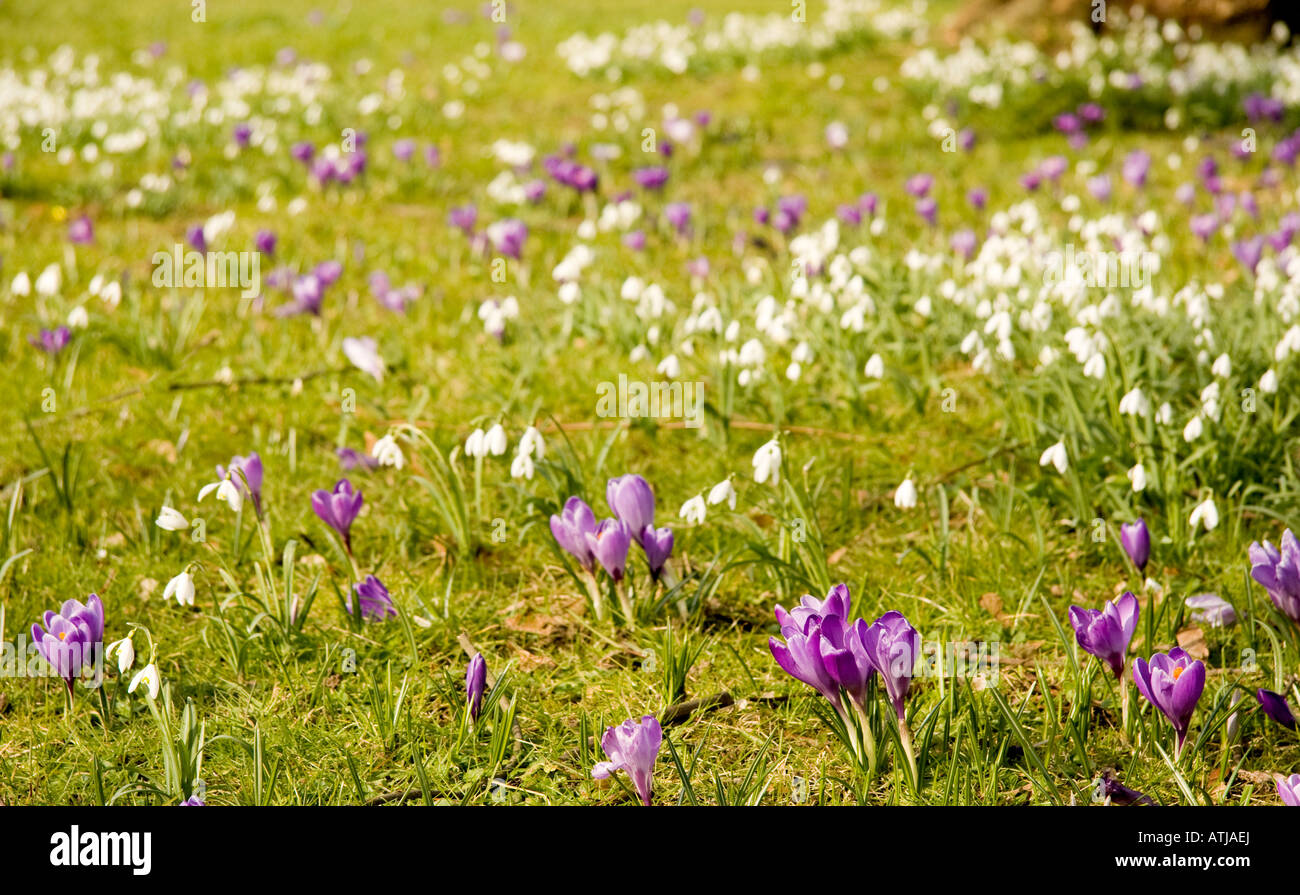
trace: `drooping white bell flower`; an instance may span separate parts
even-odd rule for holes
[[[762,484],[770,480],[774,486],[779,484],[782,455],[780,446],[775,438],[760,447],[755,453],[752,460],[755,483]]]
[[[705,502],[701,495],[696,495],[685,502],[682,506],[679,512],[679,517],[688,523],[697,524],[703,523],[707,513]]]

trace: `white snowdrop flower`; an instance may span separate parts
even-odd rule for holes
[[[881,379],[884,374],[884,367],[883,360],[877,352],[871,356],[866,363],[864,370],[864,375],[869,378],[876,379]]]
[[[761,342],[756,339],[750,339],[743,344],[739,351],[739,361],[741,365],[751,367],[761,366],[766,361],[766,352]]]
[[[1068,469],[1068,457],[1065,445],[1062,441],[1058,441],[1043,452],[1040,458],[1040,466],[1053,465],[1060,474],[1064,474]]]
[[[696,495],[685,502],[680,509],[679,513],[679,517],[688,523],[695,524],[699,524],[704,522],[707,513],[705,502],[701,495]]]
[[[195,590],[194,581],[188,571],[183,571],[169,581],[164,590],[163,599],[168,600],[174,596],[179,606],[193,606],[195,602]]]
[[[118,281],[109,281],[103,288],[99,296],[102,301],[111,309],[115,309],[120,302],[122,293],[121,286]]]
[[[595,238],[598,233],[596,220],[586,219],[579,224],[576,232],[578,237],[585,240],[591,240]]]
[[[226,503],[233,512],[237,512],[241,509],[243,499],[241,489],[227,476],[218,482],[214,482],[204,486],[200,491],[197,498],[200,502],[210,493],[215,491],[217,499]]]
[[[545,442],[542,435],[536,427],[529,425],[519,440],[518,452],[541,459],[545,457]]]
[[[1122,415],[1146,417],[1150,411],[1150,404],[1144,393],[1140,387],[1135,387],[1124,395],[1119,402],[1119,411]]]
[[[1189,517],[1189,527],[1194,530],[1201,524],[1207,532],[1217,527],[1219,520],[1217,508],[1212,496],[1195,507]]]
[[[927,295],[919,298],[914,305],[914,309],[918,315],[924,318],[929,318],[932,312],[932,299]]]
[[[32,286],[29,275],[25,272],[21,272],[14,277],[10,287],[11,294],[15,296],[26,296],[30,294]]]
[[[188,521],[180,512],[169,506],[164,506],[160,511],[155,524],[159,527],[169,531],[179,531],[188,529],[189,525]]]
[[[738,320],[734,320],[726,326],[724,333],[724,338],[726,342],[733,343],[739,339],[740,331],[740,324]]]
[[[558,290],[558,296],[562,303],[569,305],[576,303],[580,297],[580,288],[577,282],[572,281],[568,281],[561,284]]]
[[[729,477],[712,486],[708,496],[707,501],[709,505],[715,505],[726,502],[729,508],[734,511],[737,503],[737,494],[731,481]]]
[[[138,672],[132,680],[128,688],[128,693],[133,693],[143,684],[151,700],[156,700],[158,696],[160,687],[160,680],[157,667],[151,663]]]
[[[484,445],[488,453],[494,456],[500,456],[504,454],[507,449],[507,437],[504,429],[500,423],[496,423],[486,433],[484,437]]]
[[[635,301],[639,299],[641,295],[645,290],[646,286],[644,282],[641,278],[634,276],[630,276],[624,280],[620,290],[620,295],[624,300]]]
[[[755,453],[752,460],[755,483],[762,484],[770,480],[774,486],[779,484],[782,454],[780,446],[775,438],[760,447]]]
[[[52,263],[45,268],[35,281],[35,289],[38,295],[49,297],[56,295],[60,291],[62,284],[62,277],[61,268],[56,264]]]
[[[657,372],[671,379],[675,379],[679,377],[681,373],[680,364],[675,354],[670,354],[663,359],[657,366]]]
[[[911,509],[916,506],[918,497],[916,487],[909,474],[896,489],[894,497],[894,503],[897,509]]]
[[[1145,489],[1147,482],[1146,472],[1142,463],[1137,463],[1126,473],[1132,485],[1133,492],[1140,492]]]
[[[465,447],[465,454],[469,457],[477,459],[485,457],[487,454],[484,431],[480,428],[475,428],[466,440]]]
[[[1262,393],[1267,394],[1275,394],[1278,390],[1278,377],[1276,371],[1270,367],[1261,377],[1259,381],[1259,388]]]
[[[1105,377],[1106,371],[1106,363],[1105,356],[1100,353],[1096,353],[1091,356],[1084,365],[1083,369],[1084,375],[1090,378],[1101,379]]]
[[[113,643],[106,648],[106,654],[110,659],[116,654],[119,673],[124,674],[134,665],[135,651],[132,637],[129,633],[127,637]]]
[[[629,354],[629,361],[634,364],[639,363],[645,360],[649,357],[649,349],[643,344],[635,347]]]
[[[512,462],[510,472],[512,478],[521,478],[529,480],[533,478],[535,467],[534,462],[531,456],[521,452],[516,454]]]
[[[785,373],[787,379],[792,382],[796,382],[801,378],[802,372],[802,366],[796,361],[792,361],[787,367]]]
[[[1173,411],[1171,406],[1168,402],[1164,402],[1158,409],[1155,416],[1156,422],[1162,425],[1168,425],[1172,424],[1173,416]]]
[[[1231,375],[1231,360],[1228,354],[1224,353],[1219,355],[1214,362],[1211,369],[1214,375],[1223,378],[1229,378]]]
[[[1198,414],[1190,419],[1184,428],[1182,434],[1185,442],[1191,443],[1196,440],[1202,435],[1204,426],[1200,415]]]
[[[377,342],[372,337],[363,337],[357,338],[349,337],[342,340],[342,348],[345,355],[352,364],[378,381],[382,382],[385,368],[385,364],[377,349]]]
[[[1050,346],[1044,346],[1040,351],[1038,355],[1038,359],[1040,366],[1046,367],[1052,365],[1059,357],[1059,352],[1054,348]]]
[[[84,306],[78,305],[69,312],[67,319],[67,325],[71,328],[78,329],[87,327],[89,322],[89,316]]]
[[[371,456],[376,459],[381,466],[390,466],[399,470],[403,468],[405,462],[403,453],[395,438],[391,434],[387,434],[374,443],[371,449]]]

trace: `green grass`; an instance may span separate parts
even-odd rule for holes
[[[531,230],[524,257],[500,284],[445,221],[451,206],[476,201],[482,223],[517,212],[495,212],[483,189],[500,167],[487,153],[496,138],[527,140],[543,155],[571,142],[618,141],[625,153],[602,173],[621,187],[640,163],[639,124],[617,138],[591,135],[589,97],[611,86],[570,75],[553,48],[569,34],[687,16],[689,2],[511,4],[509,24],[529,55],[513,68],[496,62],[459,121],[446,121],[441,104],[460,95],[439,74],[495,32],[478,13],[452,26],[432,4],[209,3],[206,24],[192,23],[182,3],[68,1],[56,15],[33,1],[0,9],[0,57],[26,70],[61,44],[100,55],[103,73],[132,67],[132,52],[163,39],[164,61],[213,84],[230,66],[267,65],[283,46],[330,65],[335,83],[318,126],[283,117],[279,153],[223,158],[231,122],[197,128],[181,141],[193,160],[168,195],[129,209],[123,198],[145,173],[167,173],[178,142],[153,139],[106,178],[39,152],[39,128],[26,131],[16,171],[0,178],[0,361],[5,371],[0,436],[0,640],[11,641],[67,598],[102,595],[111,642],[140,625],[151,633],[170,706],[128,694],[114,667],[103,695],[79,686],[71,713],[59,680],[0,679],[0,804],[173,803],[188,793],[157,719],[179,737],[183,705],[203,731],[201,779],[210,804],[632,803],[626,789],[590,779],[602,729],[632,716],[672,714],[655,777],[658,803],[1087,803],[1102,768],[1162,802],[1276,803],[1268,773],[1294,770],[1300,747],[1244,701],[1239,741],[1223,743],[1224,702],[1235,684],[1276,689],[1297,670],[1297,632],[1267,614],[1268,596],[1248,579],[1245,546],[1297,520],[1295,450],[1286,391],[1257,418],[1230,413],[1206,456],[1166,458],[1165,478],[1140,500],[1127,491],[1128,446],[1146,441],[1112,410],[1125,383],[1034,371],[1031,341],[1016,362],[979,376],[955,347],[973,326],[970,313],[939,314],[923,335],[910,305],[937,284],[903,266],[907,250],[944,251],[951,230],[987,224],[962,198],[973,185],[990,187],[990,210],[1021,200],[1018,173],[1065,146],[1057,135],[982,136],[973,154],[943,154],[897,74],[907,43],[861,47],[820,60],[844,87],[808,74],[809,59],[767,61],[756,84],[734,71],[628,80],[645,96],[645,126],[661,127],[663,103],[714,115],[701,152],[675,154],[664,201],[690,201],[696,226],[689,242],[656,230],[639,257],[603,235],[577,307],[560,304],[549,272],[573,245],[585,210],[552,185],[543,204],[518,211]],[[621,374],[653,380],[656,361],[629,362],[646,329],[617,291],[632,273],[661,284],[684,317],[695,293],[684,264],[705,253],[713,266],[706,289],[752,333],[752,303],[769,291],[784,301],[789,257],[783,244],[747,251],[764,264],[753,288],[729,246],[756,206],[795,191],[808,195],[810,227],[869,189],[880,194],[892,226],[871,244],[874,314],[865,333],[848,337],[829,319],[808,324],[820,364],[797,386],[783,379],[790,346],[772,349],[761,388],[729,389],[730,372],[707,356],[683,358],[683,378],[705,381],[711,410],[703,429],[596,419],[593,383]],[[900,609],[929,641],[997,642],[1002,665],[996,687],[922,678],[908,705],[921,759],[921,784],[909,786],[885,734],[881,774],[864,781],[815,709],[815,694],[780,671],[768,650],[773,608],[824,586],[847,581],[863,617]],[[1141,587],[1118,544],[1118,525],[1141,511],[1157,536],[1151,574],[1164,589],[1154,626],[1141,622],[1130,656],[1174,646],[1185,596],[1213,589],[1238,606],[1238,626],[1205,632],[1209,681],[1192,729],[1198,747],[1180,769],[1189,797],[1155,745],[1170,750],[1168,728],[1134,692],[1134,736],[1119,731],[1117,692],[1075,646],[1065,613]],[[484,463],[482,512],[467,502],[473,542],[457,541],[431,493],[412,479],[437,473],[431,454],[407,452],[410,468],[349,474],[367,506],[352,529],[358,570],[382,577],[401,614],[383,625],[353,625],[339,601],[355,571],[310,507],[310,494],[340,478],[334,447],[363,448],[398,423],[412,422],[445,453],[499,417],[514,441],[536,421],[549,449],[531,482],[509,478],[509,455]],[[546,518],[577,492],[602,514],[606,478],[636,471],[652,481],[693,609],[684,625],[671,605],[631,626],[597,624],[553,543]],[[237,221],[223,248],[246,249],[262,226],[278,232],[280,258],[303,269],[333,257],[346,265],[319,319],[252,313],[232,292],[154,289],[149,259],[209,215],[229,208]],[[1224,282],[1229,293],[1219,341],[1256,380],[1282,327],[1251,312],[1250,292],[1221,237],[1206,251],[1181,234],[1163,260],[1162,282]],[[1134,317],[1113,327],[1120,368],[1177,392],[1199,386],[1191,324]],[[286,148],[294,139],[333,140],[344,126],[370,132],[371,167],[362,187],[312,192]],[[265,462],[269,557],[251,516],[194,497],[232,455],[254,450]],[[1187,176],[1162,164],[1187,134],[1108,131],[1087,152],[1110,168],[1138,145],[1155,157],[1150,194],[1165,197]],[[500,681],[483,722],[469,727],[462,702],[468,643]],[[92,320],[58,359],[38,354],[26,338],[85,300]],[[681,503],[734,473],[741,503],[692,528],[675,519]],[[917,228],[902,181],[920,169],[935,172],[943,231]],[[373,269],[427,288],[405,317],[380,308],[366,287]],[[749,458],[780,428],[791,492],[753,483]],[[398,66],[406,75],[397,129],[355,109]],[[511,294],[522,306],[503,343],[485,334],[476,314],[480,300]],[[376,337],[389,371],[378,384],[343,359],[342,338]],[[64,263],[65,290],[56,298],[10,296],[10,279]],[[440,146],[442,168],[395,165],[389,147],[401,135]],[[165,503],[206,520],[205,544],[153,526]],[[193,610],[162,600],[164,583],[192,562],[199,596]],[[84,293],[95,272],[129,278],[115,313]],[[1224,522],[1193,537],[1185,518],[1210,486]],[[1038,454],[1062,435],[1072,447],[1070,476],[1042,472]],[[65,249],[66,220],[86,212],[96,221],[96,245]],[[850,125],[852,151],[828,154],[822,130],[835,117]],[[916,511],[895,510],[892,490],[911,471],[922,493]],[[863,363],[875,351],[887,355],[886,379],[864,380]],[[257,210],[261,183],[272,184],[279,209]],[[311,612],[287,619],[285,587]],[[785,9],[749,1],[716,11]],[[284,206],[301,194],[307,209],[290,218]],[[374,63],[368,75],[346,73],[363,56]],[[459,465],[471,496],[474,465]],[[1240,672],[1245,648],[1259,664]]]

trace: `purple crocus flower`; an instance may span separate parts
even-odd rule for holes
[[[406,137],[395,142],[393,146],[393,155],[399,161],[404,163],[408,162],[413,158],[416,147],[416,142],[412,139]]]
[[[831,588],[825,599],[820,600],[810,595],[804,595],[801,599],[801,603],[788,612],[778,604],[774,610],[778,623],[782,629],[792,626],[802,630],[810,618],[820,620],[827,616],[836,615],[843,619],[848,619],[851,605],[851,594],[846,584],[840,583]]]
[[[651,166],[638,169],[633,173],[634,179],[641,188],[649,190],[659,190],[665,185],[669,177],[669,173],[667,169],[661,166]]]
[[[1206,669],[1201,660],[1194,661],[1183,649],[1175,647],[1168,654],[1160,653],[1153,655],[1149,663],[1139,657],[1133,663],[1134,680],[1141,695],[1168,718],[1177,733],[1176,755],[1180,753],[1186,738],[1191,718],[1205,685]]]
[[[233,129],[233,137],[236,144],[241,148],[245,148],[249,145],[252,134],[252,129],[250,125],[244,121],[235,125]]]
[[[958,146],[965,152],[969,152],[974,148],[976,141],[976,134],[971,128],[965,128],[958,132],[957,138]]]
[[[859,708],[865,710],[869,691],[869,683],[876,670],[865,645],[865,639],[869,628],[862,618],[851,625],[840,615],[826,615],[820,623],[821,640],[819,645],[822,664],[828,674]]]
[[[307,163],[311,161],[315,154],[315,148],[312,143],[305,141],[301,141],[293,144],[290,149],[291,156],[296,160],[303,163]]]
[[[189,798],[179,803],[179,806],[193,807],[200,806],[206,806],[206,802],[196,796],[191,795]]]
[[[58,613],[46,610],[42,624],[32,624],[31,637],[40,654],[66,683],[71,694],[75,679],[82,669],[93,662],[97,645],[102,645],[105,620],[104,607],[99,597],[92,593],[84,604],[74,599],[65,600]]]
[[[1280,550],[1268,541],[1252,543],[1249,548],[1249,557],[1252,564],[1251,576],[1264,587],[1279,610],[1294,622],[1300,625],[1300,545],[1290,529],[1286,529],[1282,535]]]
[[[857,206],[852,204],[842,203],[837,206],[836,210],[836,214],[840,221],[847,225],[856,227],[861,224],[862,218],[862,212]]]
[[[877,210],[878,204],[878,198],[875,193],[869,192],[860,196],[857,201],[857,206],[863,214],[870,216],[874,216]]]
[[[1249,239],[1232,242],[1231,247],[1232,252],[1239,262],[1253,274],[1256,270],[1262,258],[1264,243],[1261,237],[1257,236]]]
[[[1237,619],[1235,607],[1217,594],[1209,593],[1204,593],[1188,597],[1185,602],[1186,606],[1193,610],[1191,617],[1193,621],[1213,627],[1228,627],[1236,623]]]
[[[1189,221],[1189,227],[1194,235],[1204,243],[1208,241],[1218,227],[1218,219],[1213,213],[1192,215]]]
[[[60,326],[53,330],[43,329],[35,336],[29,336],[28,340],[30,344],[48,354],[55,355],[61,352],[71,342],[71,332],[67,326]]]
[[[477,208],[472,204],[467,204],[463,206],[453,207],[449,213],[448,218],[450,225],[464,232],[468,236],[472,236],[477,222]]]
[[[769,637],[769,649],[781,668],[792,677],[810,686],[831,703],[838,713],[843,711],[838,682],[827,669],[823,657],[822,617],[813,615],[808,616],[800,623],[795,617],[785,614],[778,606],[777,616],[784,642],[775,637]]]
[[[528,233],[528,229],[524,223],[516,219],[504,219],[487,226],[487,235],[495,250],[509,257],[516,259],[521,258],[523,245]]]
[[[1080,119],[1077,115],[1070,113],[1064,113],[1057,116],[1053,122],[1055,129],[1063,134],[1068,135],[1078,132],[1082,129],[1082,123]]]
[[[1097,201],[1106,202],[1110,200],[1113,192],[1112,182],[1110,176],[1106,174],[1102,174],[1087,180],[1087,187],[1090,193]]]
[[[362,469],[367,470],[377,468],[379,464],[378,460],[366,454],[347,447],[339,447],[335,451],[343,470]]]
[[[615,582],[622,581],[626,568],[627,556],[632,540],[632,536],[627,524],[618,519],[603,519],[592,531],[585,533],[584,538],[591,553]]]
[[[1105,117],[1105,112],[1103,108],[1095,103],[1084,103],[1078,107],[1077,112],[1078,116],[1085,122],[1089,124],[1095,124],[1101,122]]]
[[[466,689],[468,709],[471,719],[476,720],[480,714],[487,685],[487,669],[486,662],[482,655],[476,652],[468,664],[466,675]]]
[[[1040,187],[1043,177],[1042,173],[1036,169],[1027,173],[1020,178],[1020,185],[1027,191],[1031,192],[1035,191]]]
[[[372,621],[380,621],[398,615],[387,588],[371,573],[361,582],[354,584],[353,590],[358,598],[359,605],[362,618]],[[350,594],[346,604],[349,615],[354,612]]]
[[[630,531],[635,535],[637,542],[641,544],[641,534],[647,526],[653,526],[655,509],[655,498],[650,485],[641,475],[627,474],[610,479],[607,484],[606,495],[608,505],[616,517],[627,525]]]
[[[71,243],[82,245],[94,243],[94,227],[90,218],[84,215],[70,221],[68,229],[68,238]]]
[[[972,189],[967,194],[967,199],[969,204],[976,210],[983,210],[986,206],[988,198],[988,193],[987,189],[981,187]]]
[[[931,197],[926,197],[917,200],[915,204],[915,209],[917,213],[932,226],[936,224],[937,214],[937,201]]]
[[[671,529],[667,528],[656,529],[651,525],[647,525],[640,534],[640,541],[652,575],[657,579],[673,548],[674,538]]]
[[[197,223],[186,230],[186,241],[193,249],[201,253],[206,252],[208,247],[203,225]]]
[[[905,184],[905,191],[919,199],[926,197],[933,184],[933,175],[922,173],[909,177]]]
[[[1085,651],[1107,664],[1118,679],[1122,679],[1127,650],[1135,630],[1140,611],[1137,599],[1131,592],[1126,592],[1115,602],[1107,601],[1102,610],[1093,610],[1071,605],[1069,612],[1069,619],[1075,631],[1078,643]]]
[[[900,612],[889,611],[860,633],[861,644],[875,669],[879,671],[899,721],[903,722],[905,718],[905,701],[918,657],[921,652],[921,636]]]
[[[1140,573],[1144,574],[1150,555],[1150,535],[1144,519],[1140,518],[1134,522],[1122,524],[1120,538],[1122,546]]]
[[[629,719],[616,727],[612,726],[607,729],[601,741],[602,748],[609,760],[597,763],[593,768],[592,775],[594,779],[605,779],[619,770],[627,773],[644,805],[651,806],[653,782],[653,771],[662,742],[662,730],[659,722],[654,716],[646,715],[639,722]]]
[[[665,218],[679,235],[685,235],[690,228],[691,208],[688,202],[674,202],[666,205],[664,209]]]
[[[562,548],[575,557],[589,573],[594,570],[595,556],[587,540],[587,535],[595,533],[596,523],[594,513],[588,504],[576,495],[567,500],[560,515],[551,515],[550,520],[550,527],[555,540]]]
[[[1284,696],[1266,689],[1261,688],[1255,693],[1264,713],[1275,722],[1284,727],[1293,730],[1297,728],[1297,721]]]
[[[531,204],[535,204],[541,201],[544,197],[546,193],[546,182],[540,179],[534,179],[523,185],[524,198]]]
[[[1284,804],[1290,806],[1300,807],[1300,774],[1293,774],[1288,778],[1278,778],[1277,783],[1277,791]]]
[[[267,229],[263,229],[258,231],[255,237],[255,249],[262,254],[273,257],[277,243],[277,237],[275,233]]]
[[[967,228],[958,231],[953,234],[950,240],[951,249],[963,258],[968,260],[974,253],[977,243],[977,237],[973,230]]]
[[[1196,188],[1194,184],[1190,182],[1184,182],[1177,187],[1174,194],[1176,201],[1185,205],[1190,206],[1195,202],[1196,194]]]
[[[216,469],[219,479],[227,478],[228,472],[232,473],[232,480],[251,497],[256,514],[260,517],[262,513],[262,499],[263,466],[259,455],[252,451],[247,457],[233,456],[228,468],[218,465]],[[242,471],[243,475],[234,474],[236,470]]]
[[[1135,150],[1126,157],[1122,165],[1122,175],[1125,181],[1134,186],[1140,188],[1145,185],[1151,162],[1150,154],[1142,150]]]
[[[1039,164],[1038,171],[1048,180],[1055,182],[1064,174],[1068,167],[1068,162],[1065,157],[1057,155],[1046,158]]]
[[[622,242],[625,246],[635,251],[640,251],[644,249],[646,244],[647,238],[645,232],[641,230],[634,230],[623,235]]]
[[[1138,804],[1155,805],[1154,799],[1138,791],[1125,786],[1108,771],[1104,771],[1101,778],[1102,793],[1113,805],[1126,806]]]
[[[313,509],[320,518],[337,532],[344,542],[347,552],[351,553],[350,527],[361,510],[363,499],[361,492],[354,490],[348,479],[341,479],[336,484],[332,492],[322,489],[314,492],[311,499]]]

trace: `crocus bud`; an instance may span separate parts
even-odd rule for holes
[[[468,663],[466,678],[466,686],[467,700],[470,717],[475,720],[479,717],[486,688],[487,669],[485,660],[480,653],[475,653]]]
[[[1140,518],[1135,522],[1121,525],[1121,544],[1139,572],[1145,574],[1145,569],[1149,559],[1150,551],[1150,535],[1144,520]]]

